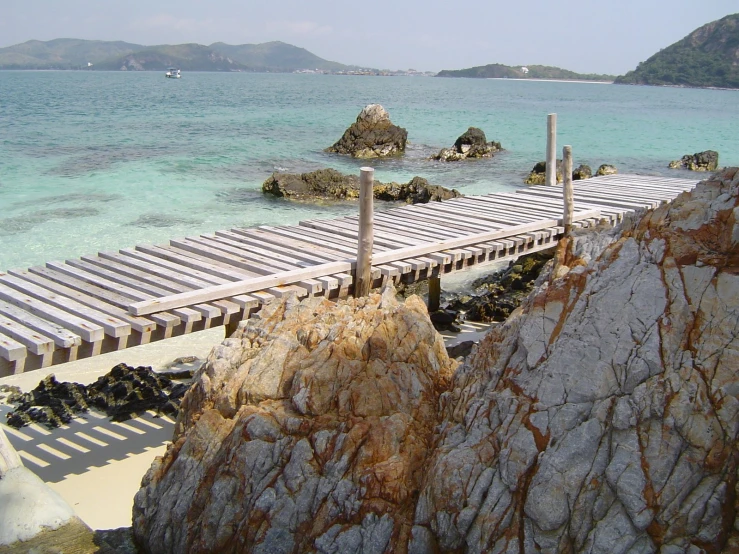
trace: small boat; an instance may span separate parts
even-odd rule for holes
[[[170,78],[177,78],[177,79],[181,78],[181,73],[179,69],[172,67],[166,69],[165,77]]]

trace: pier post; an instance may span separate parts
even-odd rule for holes
[[[441,286],[441,278],[437,276],[437,277],[430,276],[428,279],[428,305],[427,303],[428,312],[431,313],[438,311],[440,308]]]
[[[569,235],[571,231],[574,211],[574,197],[572,173],[573,168],[572,153],[571,146],[568,145],[563,148],[563,197],[564,201],[563,216],[563,222],[565,235]]]
[[[369,294],[371,287],[371,268],[373,245],[373,185],[374,169],[369,167],[361,167],[360,172],[360,205],[357,262],[355,275],[354,292],[354,297],[358,298]]]
[[[553,113],[548,115],[547,120],[547,144],[546,163],[545,184],[548,186],[555,186],[557,182],[556,176],[557,172],[556,163],[556,136],[557,114]]]

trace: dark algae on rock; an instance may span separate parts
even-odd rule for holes
[[[7,425],[17,429],[34,422],[53,428],[69,423],[74,418],[94,408],[104,412],[115,421],[124,421],[141,412],[151,410],[164,414],[176,414],[182,397],[188,388],[188,384],[174,382],[170,379],[159,375],[150,368],[141,366],[134,368],[121,363],[111,369],[111,371],[89,386],[67,382],[59,382],[53,374],[46,376],[37,387],[28,393],[12,395],[7,399],[18,407],[8,415]]]

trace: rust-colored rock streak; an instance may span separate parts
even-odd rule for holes
[[[317,297],[300,303],[292,297],[264,308],[258,321],[251,320],[214,350],[183,403],[172,447],[150,468],[134,501],[134,530],[137,541],[146,552],[404,552],[409,543],[415,507],[438,419],[438,398],[448,388],[455,363],[447,357],[442,340],[431,325],[423,302],[416,296],[399,305],[390,288],[384,294],[334,303]]]
[[[695,191],[624,225],[623,234],[603,233],[590,240],[576,239],[547,282],[505,323],[487,336],[467,364],[457,370],[451,390],[441,397],[444,424],[417,507],[410,552],[716,552],[739,545],[737,488],[739,405],[739,172],[735,167],[699,186]]]

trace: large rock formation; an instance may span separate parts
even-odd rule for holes
[[[356,120],[345,132],[337,142],[325,150],[329,152],[350,155],[356,158],[374,158],[392,156],[401,154],[405,151],[407,139],[407,133],[406,129],[394,125],[390,120],[388,112],[379,104],[372,104],[367,106],[361,111]]]
[[[451,148],[444,148],[437,154],[431,157],[431,159],[445,161],[458,161],[473,158],[489,158],[502,149],[500,142],[487,142],[485,133],[480,128],[470,127],[466,132],[459,136]]]
[[[334,199],[332,200],[355,199],[359,197],[360,190],[359,179],[356,175],[345,175],[333,169],[323,169],[308,173],[298,174],[275,173],[263,183],[262,189],[265,194],[299,200]],[[415,177],[410,181],[404,184],[375,181],[373,185],[373,194],[375,199],[389,201],[404,201],[414,204],[445,200],[462,196],[457,190],[429,184],[427,180],[421,177]]]
[[[146,552],[541,552],[636,553],[719,552],[739,547],[739,174],[735,167],[645,216],[626,221],[622,230],[578,236],[560,244],[552,271],[538,280],[538,288],[504,324],[496,326],[456,373],[417,296],[399,305],[391,292],[332,305],[327,299],[285,300],[264,309],[261,320],[248,322],[215,350],[183,402],[172,446],[148,471],[134,504],[134,532]]]
[[[602,233],[597,239],[575,244],[574,253],[562,251],[554,276],[516,315],[487,335],[469,363],[457,371],[451,391],[442,397],[444,423],[417,507],[410,552],[719,552],[728,544],[739,545],[737,474],[739,458],[739,170],[732,170],[625,227],[622,235]]]
[[[316,298],[299,303],[293,298],[263,308],[259,321],[249,321],[214,351],[183,402],[172,447],[150,468],[134,501],[134,533],[146,552],[390,552],[409,541],[416,499],[424,477],[426,456],[433,443],[439,394],[448,387],[454,363],[447,357],[441,337],[434,331],[418,296],[399,305],[391,288],[384,294],[334,303]]]
[[[718,167],[718,162],[719,156],[718,152],[711,150],[700,152],[692,155],[688,154],[684,155],[680,160],[670,162],[669,168],[674,169],[686,169],[694,171],[715,171]]]

